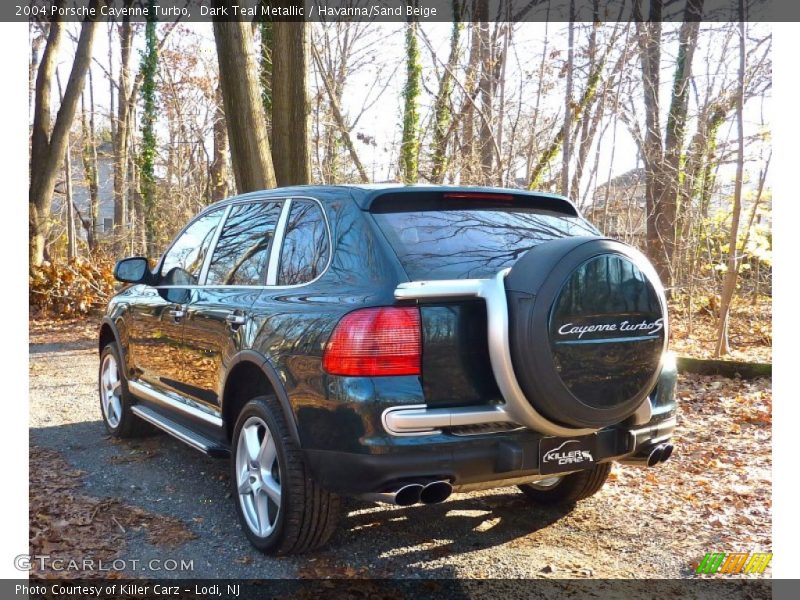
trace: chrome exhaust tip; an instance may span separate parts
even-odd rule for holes
[[[442,480],[429,483],[423,487],[419,498],[422,503],[429,504],[439,503],[448,499],[452,492],[452,485],[447,481]]]
[[[391,491],[374,493],[363,494],[359,496],[361,499],[369,501],[395,505],[404,507],[413,505],[419,502],[421,494],[424,488],[422,484],[405,484]]]
[[[653,447],[647,447],[643,449],[637,454],[628,456],[619,461],[622,464],[640,467],[652,467],[668,458],[672,451],[670,445],[664,444],[660,444]],[[664,459],[664,456],[668,445],[670,448]]]
[[[660,462],[663,463],[667,461],[671,456],[674,450],[674,446],[671,444],[665,444],[662,452],[660,458]]]
[[[661,462],[661,458],[663,453],[664,447],[663,445],[657,445],[648,456],[647,465],[648,467],[652,467]]]
[[[394,503],[399,506],[410,506],[420,502],[421,495],[424,490],[423,486],[419,484],[409,484],[401,487],[395,492]]]

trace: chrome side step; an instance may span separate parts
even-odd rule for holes
[[[224,458],[230,455],[230,449],[191,430],[185,426],[172,420],[165,416],[146,406],[140,405],[134,405],[130,407],[134,414],[145,421],[164,431],[177,439],[198,450],[211,456]]]
[[[136,396],[162,406],[173,411],[185,413],[188,416],[202,421],[213,426],[223,428],[223,421],[221,417],[199,407],[175,399],[165,394],[137,381],[128,381],[128,389]]]

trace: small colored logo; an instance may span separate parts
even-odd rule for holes
[[[698,565],[695,574],[762,574],[771,561],[773,553],[706,553],[704,557]]]

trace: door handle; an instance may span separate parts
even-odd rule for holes
[[[237,327],[243,325],[246,321],[246,316],[243,314],[233,312],[226,315],[226,322],[233,327]]]

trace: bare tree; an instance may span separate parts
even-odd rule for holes
[[[684,131],[688,108],[688,87],[691,76],[692,62],[704,0],[688,0],[679,34],[679,47],[665,134],[661,133],[659,92],[660,82],[662,30],[661,18],[664,0],[652,0],[650,7],[650,21],[642,22],[639,1],[634,4],[637,14],[637,37],[640,50],[645,116],[645,130],[641,148],[645,167],[647,210],[647,246],[648,254],[665,285],[670,288],[673,283],[672,259],[675,253],[679,171],[684,142]]]
[[[84,79],[90,64],[97,21],[87,20],[83,22],[72,68],[61,105],[51,132],[50,127],[50,109],[52,81],[64,22],[56,19],[51,25],[45,50],[37,76],[33,128],[32,132],[29,198],[29,257],[31,266],[39,266],[43,262],[45,249],[44,239],[48,216],[51,209],[54,185],[60,163],[63,159],[77,105],[84,86]],[[98,14],[99,0],[92,0],[91,4]]]
[[[727,267],[720,300],[720,315],[718,324],[717,341],[715,353],[717,357],[729,353],[728,332],[728,324],[731,302],[735,292],[740,263],[738,252],[738,241],[739,227],[742,205],[742,195],[744,164],[744,123],[743,112],[745,88],[746,60],[746,32],[744,0],[739,0],[740,21],[739,26],[740,43],[739,48],[739,65],[738,92],[736,102],[737,139],[738,149],[736,169],[734,195],[728,253]]]

